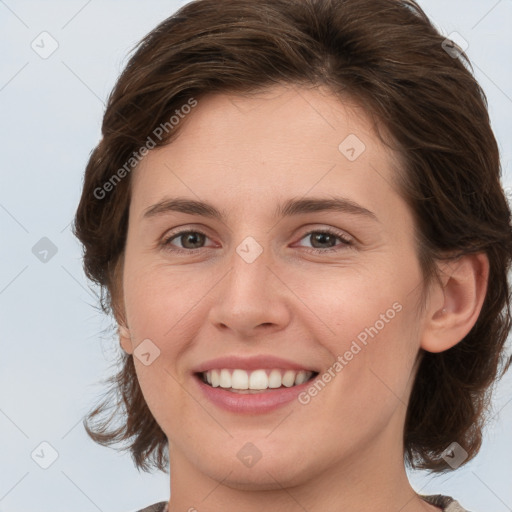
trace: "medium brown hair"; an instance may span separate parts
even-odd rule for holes
[[[151,139],[159,146],[170,143],[181,128],[179,123],[155,141],[154,131],[193,98],[199,102],[206,95],[230,92],[245,94],[281,84],[315,87],[326,86],[334,93],[356,101],[389,135],[386,141],[401,157],[400,191],[410,206],[416,221],[418,254],[426,284],[436,273],[436,260],[484,251],[490,262],[489,284],[480,317],[467,336],[452,348],[440,353],[423,353],[408,407],[404,433],[404,457],[410,467],[440,472],[450,469],[440,454],[455,440],[469,453],[466,463],[474,457],[481,446],[485,415],[489,408],[492,386],[511,364],[503,349],[511,324],[508,275],[512,245],[510,211],[500,183],[501,172],[498,147],[489,122],[486,97],[471,73],[471,66],[465,54],[453,55],[445,51],[444,39],[414,0],[196,0],[188,3],[149,33],[138,45],[109,97],[102,125],[102,139],[92,153],[86,168],[83,190],[73,229],[83,246],[85,274],[102,288],[101,308],[123,320],[121,280],[131,189],[130,159]],[[100,444],[124,443],[139,469],[167,469],[167,438],[149,411],[136,378],[132,356],[122,352],[120,371],[110,379],[109,395],[83,420],[88,434]]]

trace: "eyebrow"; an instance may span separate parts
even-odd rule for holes
[[[350,200],[342,197],[320,198],[311,197],[299,199],[293,198],[276,207],[274,214],[275,218],[280,218],[287,217],[315,212],[322,212],[333,211],[366,217],[373,220],[378,221],[377,216],[373,212]],[[210,218],[225,222],[227,217],[226,213],[207,202],[185,198],[166,198],[159,202],[147,208],[143,214],[143,218],[150,218],[172,212],[177,212]]]

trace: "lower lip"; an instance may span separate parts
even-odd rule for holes
[[[255,414],[260,414],[270,412],[291,402],[296,399],[299,394],[310,386],[314,381],[316,377],[302,384],[288,388],[284,387],[263,391],[260,393],[249,394],[232,392],[220,387],[213,387],[205,383],[200,376],[194,374],[194,379],[198,384],[201,390],[208,399],[216,405],[225,410],[236,413]]]

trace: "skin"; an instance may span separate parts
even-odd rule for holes
[[[397,159],[380,141],[362,109],[323,90],[278,86],[251,97],[222,94],[204,97],[182,123],[180,136],[167,146],[150,151],[132,176],[132,197],[123,271],[123,317],[119,319],[121,345],[130,355],[145,338],[158,347],[161,354],[147,367],[135,356],[136,374],[151,412],[168,437],[171,474],[170,512],[195,509],[201,512],[278,510],[282,512],[358,511],[379,510],[410,512],[439,510],[418,497],[408,482],[404,467],[402,439],[407,406],[421,349],[440,352],[458,343],[474,324],[480,311],[487,283],[488,263],[484,255],[468,256],[440,267],[442,280],[429,288],[424,308],[420,308],[423,280],[414,240],[414,221],[410,210],[393,183]],[[403,307],[306,406],[295,401],[270,413],[245,416],[222,410],[204,398],[190,373],[193,366],[218,356],[270,354],[327,370],[361,333],[396,303]],[[273,216],[276,205],[290,198],[327,197],[340,195],[375,213],[376,219],[345,212],[313,212],[280,219]],[[226,214],[225,222],[175,211],[144,219],[144,211],[163,199],[177,196],[210,202]],[[337,147],[350,134],[355,134],[367,147],[355,161],[349,161]],[[250,235],[264,250],[254,262],[248,264],[235,250]],[[249,441],[261,452],[261,459],[251,468],[242,464],[236,454]],[[204,232],[206,236],[193,246],[186,236],[173,238],[166,247],[159,245],[178,229]],[[353,241],[349,246],[337,238],[317,241],[310,233],[330,228]],[[317,247],[322,253],[307,252]]]

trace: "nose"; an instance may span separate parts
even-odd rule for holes
[[[290,321],[291,315],[290,298],[294,296],[280,275],[276,265],[272,264],[271,258],[268,251],[264,250],[254,261],[247,260],[234,251],[226,274],[212,291],[212,306],[209,312],[209,321],[218,329],[224,331],[224,336],[229,330],[236,339],[253,338],[257,336],[266,335],[286,328]]]

